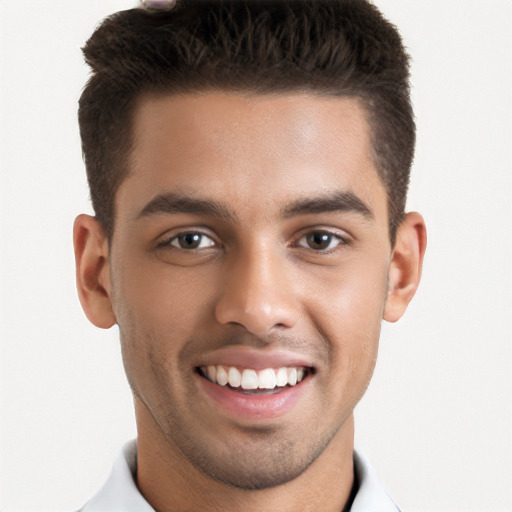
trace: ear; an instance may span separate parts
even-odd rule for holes
[[[414,212],[406,215],[397,232],[396,240],[391,259],[388,276],[388,292],[383,317],[386,321],[395,322],[401,318],[415,293],[420,281],[427,237],[425,224],[421,215]]]
[[[76,279],[78,295],[83,309],[87,317],[95,326],[107,329],[115,324],[116,320],[111,303],[110,275],[108,259],[109,247],[108,238],[99,222],[93,217],[84,214],[77,217],[74,223],[73,234],[76,268]]]

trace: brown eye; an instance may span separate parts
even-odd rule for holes
[[[183,233],[175,237],[170,241],[170,245],[177,248],[182,249],[188,250],[201,249],[214,246],[215,242],[209,237],[203,234],[195,232],[190,232],[186,233]]]
[[[344,243],[344,241],[341,237],[328,232],[322,231],[316,231],[303,236],[299,241],[298,246],[304,247],[318,251],[323,251],[333,249],[339,245]]]

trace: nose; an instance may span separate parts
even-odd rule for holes
[[[294,283],[287,269],[286,257],[271,250],[260,249],[248,251],[244,254],[231,258],[230,263],[226,262],[225,278],[220,295],[215,308],[216,320],[222,324],[235,324],[243,326],[248,331],[259,337],[264,337],[274,329],[283,329],[292,328],[298,321],[300,314],[299,301],[293,291]]]

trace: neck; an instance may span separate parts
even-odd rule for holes
[[[321,510],[327,512],[341,512],[349,500],[354,480],[353,463],[353,442],[354,428],[352,414],[344,423],[316,460],[298,477],[284,484],[265,489],[249,490],[237,488],[210,478],[195,467],[170,443],[165,439],[145,407],[136,401],[136,406],[138,433],[138,452],[137,483],[146,500],[159,512],[208,510],[210,512],[259,512],[263,510],[270,512],[294,512],[298,510],[309,512]]]

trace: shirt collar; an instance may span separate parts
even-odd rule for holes
[[[136,443],[134,439],[125,445],[115,461],[110,476],[96,495],[82,508],[80,512],[155,512],[139,491],[135,482],[135,478],[137,463],[137,448]],[[354,463],[359,487],[350,511],[355,512],[399,512],[398,508],[387,494],[378,479],[374,470],[369,463],[361,454],[354,452]]]
[[[385,512],[399,512],[399,509],[386,492],[378,479],[375,471],[366,458],[356,451],[354,451],[354,464],[359,487],[353,503],[350,512],[368,512],[372,511]]]
[[[121,452],[117,457],[113,465],[111,473],[106,482],[99,491],[79,512],[155,512],[151,506],[144,498],[137,487],[135,478],[137,463],[137,452],[136,439],[125,444]]]

